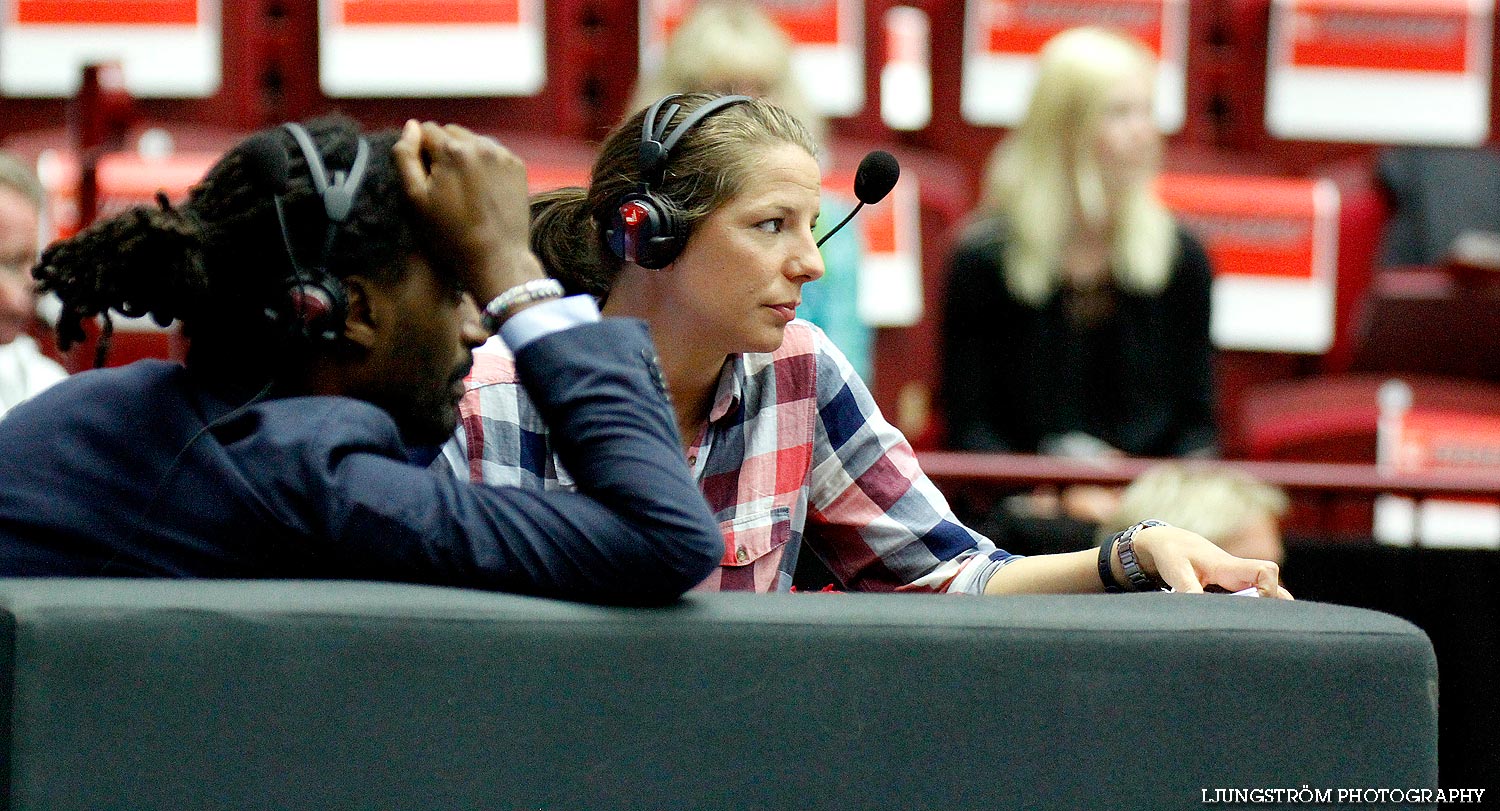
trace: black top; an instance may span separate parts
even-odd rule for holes
[[[239,411],[190,369],[158,360],[78,374],[11,411],[0,423],[0,576],[144,576],[242,578],[370,579],[467,586],[604,602],[656,602],[671,599],[708,576],[722,555],[723,541],[680,453],[674,418],[657,379],[654,349],[641,322],[610,319],[550,334],[526,346],[516,357],[522,381],[560,440],[556,446],[578,483],[578,492],[544,492],[475,485],[409,463],[395,423],[384,410],[345,396],[272,399]]]
[[[1137,295],[1109,287],[1090,295],[1060,289],[1038,310],[1012,297],[1003,279],[1003,225],[995,220],[971,229],[960,241],[950,262],[944,317],[943,388],[951,447],[962,450],[1036,452],[1045,439],[1073,432],[1084,432],[1134,456],[1176,456],[1213,449],[1217,440],[1209,327],[1211,268],[1200,243],[1180,227],[1171,280],[1159,296]]]

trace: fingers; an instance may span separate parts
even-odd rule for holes
[[[541,275],[529,250],[529,214],[525,166],[521,159],[494,139],[476,133],[460,125],[408,121],[392,151],[404,188],[426,224],[427,248],[457,269],[462,286],[484,302],[516,283]]]
[[[1262,561],[1259,569],[1256,574],[1254,585],[1258,593],[1263,597],[1275,597],[1280,586],[1279,581],[1279,568],[1273,563]]]
[[[407,120],[399,139],[392,149],[393,159],[403,186],[409,198],[418,203],[426,199],[429,187],[429,178],[422,159],[422,127],[414,120]]]
[[[1279,569],[1275,562],[1238,558],[1221,551],[1221,556],[1201,562],[1199,568],[1204,584],[1213,584],[1231,592],[1254,588],[1258,596],[1275,597],[1280,586]]]
[[[411,199],[420,205],[430,202],[433,193],[434,177],[450,165],[443,158],[460,149],[454,139],[473,134],[460,127],[450,130],[454,125],[439,125],[433,122],[419,122],[409,119],[404,126],[400,137],[391,150],[404,188]]]
[[[455,170],[460,169],[463,163],[462,156],[464,149],[460,133],[448,129],[457,125],[443,125],[428,121],[421,124],[422,141],[428,161],[428,173],[435,181],[447,176],[451,176]]]
[[[1270,561],[1235,558],[1230,556],[1226,565],[1210,570],[1206,576],[1209,581],[1231,591],[1238,591],[1253,587],[1257,596],[1267,598],[1289,600],[1295,599],[1280,583],[1279,565]]]
[[[1162,580],[1179,593],[1202,593],[1205,585],[1215,585],[1233,592],[1254,586],[1258,596],[1291,600],[1291,595],[1280,586],[1279,566],[1274,562],[1239,558],[1229,554],[1197,534],[1172,527],[1152,527],[1137,533],[1135,543],[1138,557]]]
[[[1260,565],[1255,577],[1254,585],[1258,596],[1277,599],[1291,600],[1295,599],[1288,590],[1281,586],[1280,582],[1279,565],[1269,561],[1246,561]]]
[[[520,159],[492,138],[477,134],[461,125],[410,120],[404,125],[400,138],[393,147],[393,156],[403,185],[410,198],[430,214],[474,202],[471,197],[485,195],[490,188],[507,195],[525,195],[525,169]]]
[[[1179,528],[1164,525],[1145,528],[1136,533],[1134,540],[1136,554],[1144,569],[1180,593],[1202,593],[1204,581],[1199,576],[1205,564],[1212,561],[1215,554],[1227,557],[1220,549],[1198,535]]]
[[[460,125],[450,123],[439,125],[432,122],[422,124],[424,139],[431,144],[434,159],[443,158],[453,159],[460,164],[472,163],[477,159],[483,161],[493,161],[504,158],[515,159],[511,153],[492,138],[478,134]]]
[[[1170,580],[1166,581],[1171,588],[1177,593],[1196,594],[1203,594],[1204,590],[1202,584],[1194,577],[1190,577],[1174,582]]]

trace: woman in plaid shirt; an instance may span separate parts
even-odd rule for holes
[[[1281,597],[1276,564],[1234,558],[1192,532],[1166,526],[1143,528],[1097,557],[1092,551],[1022,558],[1007,553],[960,523],[918,465],[906,439],[881,416],[868,390],[839,350],[816,327],[794,318],[803,285],[820,277],[824,268],[812,235],[820,200],[820,173],[809,134],[795,118],[764,100],[691,94],[666,98],[624,122],[603,144],[587,189],[564,189],[533,198],[533,247],[548,271],[569,289],[602,299],[604,315],[641,318],[651,326],[686,455],[725,537],[721,567],[699,588],[785,592],[804,545],[820,558],[847,589],[974,593],[1083,592],[1166,584],[1184,592],[1210,584]],[[493,341],[476,352],[458,433],[443,456],[463,476],[496,484],[545,489],[573,487],[555,458],[552,437],[517,382],[513,362],[503,346]]]

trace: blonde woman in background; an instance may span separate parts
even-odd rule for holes
[[[735,93],[767,98],[802,122],[817,144],[826,144],[828,136],[827,122],[811,105],[792,71],[793,43],[782,29],[757,4],[736,0],[704,0],[694,5],[670,38],[658,69],[640,75],[630,110],[641,110],[664,95],[698,90],[729,94]]]
[[[1153,191],[1162,148],[1153,117],[1154,58],[1144,46],[1125,35],[1099,28],[1077,28],[1056,35],[1041,51],[1037,83],[1025,119],[996,149],[987,172],[978,220],[963,234],[950,262],[945,311],[944,389],[951,445],[959,449],[1085,456],[1210,456],[1216,448],[1209,325],[1210,266],[1200,244],[1173,220]]]
[[[1127,487],[1113,516],[1100,527],[1100,538],[1104,539],[1134,523],[1140,515],[1152,515],[1173,525],[1198,533],[1233,555],[1282,563],[1285,555],[1278,522],[1288,509],[1288,499],[1281,490],[1236,469],[1166,463],[1150,468]]]
[[[666,94],[701,91],[766,98],[798,119],[807,129],[821,152],[820,161],[827,168],[826,145],[829,137],[827,120],[812,106],[793,72],[793,42],[758,4],[733,0],[705,0],[694,5],[668,42],[659,69],[641,74],[630,110],[640,110]],[[821,248],[825,277],[804,287],[798,316],[821,327],[865,381],[871,380],[872,329],[858,314],[859,270],[861,250],[858,228],[849,228],[829,239]],[[817,236],[844,218],[853,202],[826,193]]]

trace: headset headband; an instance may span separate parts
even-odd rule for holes
[[[368,161],[369,149],[367,141],[362,137],[358,139],[356,156],[348,172],[336,171],[330,175],[325,168],[318,150],[309,133],[299,123],[290,122],[282,124],[298,144],[305,158],[314,187],[323,201],[327,218],[333,223],[343,223],[352,209],[355,196],[362,182]]]
[[[682,107],[678,104],[673,103],[657,121],[662,106],[682,96],[679,94],[670,94],[658,100],[650,107],[643,121],[640,149],[640,167],[643,183],[649,187],[659,185],[663,179],[670,151],[687,132],[705,117],[730,106],[751,101],[751,97],[743,95],[726,95],[709,100],[694,110],[663,139],[663,135],[673,117]]]

